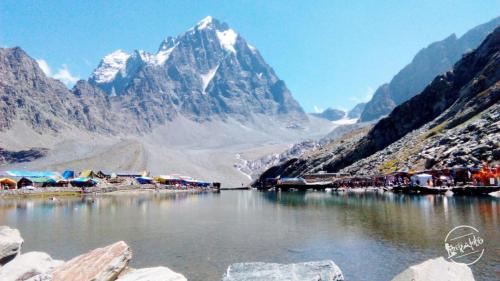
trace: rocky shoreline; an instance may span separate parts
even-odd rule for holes
[[[135,269],[129,267],[128,265],[133,256],[130,248],[123,240],[104,247],[95,249],[66,261],[53,259],[49,254],[35,251],[21,254],[21,249],[24,242],[19,230],[4,226],[0,226],[0,280],[9,281],[66,281],[73,280],[84,281],[88,280],[97,281],[188,281],[185,276],[164,266]],[[266,263],[261,262],[237,263],[230,265],[220,280],[224,281],[262,281],[269,280],[304,281],[341,281],[345,279],[340,268],[330,260],[288,264]],[[473,281],[474,277],[470,268],[464,264],[449,262],[442,257],[428,260],[420,264],[412,266],[395,277],[392,281],[457,280],[466,281]]]

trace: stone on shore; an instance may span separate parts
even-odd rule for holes
[[[20,253],[21,247],[24,241],[20,234],[20,233],[17,229],[13,229],[7,226],[0,226],[0,265],[4,265],[6,263],[11,260]]]
[[[429,280],[452,281],[474,281],[473,273],[469,267],[465,264],[446,261],[443,257],[440,257],[435,259],[430,259],[419,264],[410,267],[392,279],[392,281],[425,281]]]
[[[22,281],[27,280],[35,276],[43,274],[49,273],[53,270],[59,265],[63,264],[63,261],[53,260],[48,254],[41,252],[30,252],[18,256],[0,269],[0,280],[5,281]]]
[[[134,270],[117,279],[117,281],[187,281],[187,279],[181,274],[175,272],[166,267],[158,266],[160,267],[156,267],[146,268]]]
[[[338,266],[332,261],[326,260],[324,261],[319,261],[289,264],[265,263],[261,262],[245,263],[237,263],[230,265],[222,280],[223,281],[306,281],[316,281],[320,280],[325,281],[329,281],[344,280],[343,274]]]
[[[65,263],[54,270],[52,274],[52,281],[81,280],[106,281],[115,280],[123,269],[126,267],[132,256],[132,253],[128,245],[125,242],[121,241],[111,245],[93,250],[89,252],[76,257]]]

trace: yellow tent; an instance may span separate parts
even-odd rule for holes
[[[92,178],[96,177],[96,174],[92,171],[94,170],[85,170],[81,172],[79,177],[82,178]]]
[[[4,187],[7,187],[9,189],[15,189],[17,184],[16,181],[13,180],[8,178],[0,178],[0,188],[1,186],[3,190]]]

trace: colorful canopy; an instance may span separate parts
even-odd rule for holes
[[[10,170],[5,172],[12,177],[17,177],[22,178],[20,177],[35,178],[48,178],[58,176],[58,172],[48,171],[24,171],[14,170]]]

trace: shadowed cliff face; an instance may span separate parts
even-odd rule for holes
[[[302,157],[269,170],[263,175],[266,177],[299,175],[305,172],[312,172],[322,170],[330,172],[344,171],[354,173],[372,174],[384,171],[380,166],[389,163],[396,166],[402,162],[411,162],[410,167],[403,165],[407,168],[416,168],[419,161],[425,160],[425,154],[433,154],[429,145],[439,143],[445,145],[438,151],[444,151],[458,144],[453,141],[445,141],[452,129],[463,133],[468,132],[472,134],[465,140],[456,140],[464,144],[470,143],[478,146],[477,150],[494,151],[488,155],[479,153],[461,163],[444,159],[432,159],[431,163],[426,163],[426,168],[433,167],[435,160],[443,165],[468,164],[478,164],[480,160],[498,161],[498,141],[490,140],[486,143],[477,140],[476,135],[494,139],[500,132],[498,125],[500,116],[496,113],[500,96],[500,28],[496,28],[475,51],[467,54],[454,66],[453,70],[438,76],[418,95],[396,107],[389,116],[381,120],[364,136],[336,141],[307,157]],[[396,141],[401,142],[397,148],[385,149]],[[404,150],[407,155],[399,158],[398,150]],[[466,126],[475,118],[479,120],[472,125]],[[420,159],[411,156],[420,154]]]
[[[41,148],[33,148],[28,150],[12,151],[7,150],[0,148],[0,165],[12,163],[16,163],[29,162],[34,160],[45,156],[47,152],[47,149]]]
[[[487,23],[475,27],[459,38],[453,34],[443,40],[431,44],[417,53],[410,64],[404,67],[390,82],[379,87],[374,94],[373,98],[368,102],[360,117],[360,121],[364,122],[377,119],[390,113],[394,108],[418,94],[432,81],[435,76],[451,69],[454,63],[461,58],[463,54],[477,47],[486,37],[490,32],[500,25],[500,17],[494,19]]]
[[[483,91],[495,86],[500,77],[499,66],[500,56],[499,52],[500,44],[500,28],[498,28],[474,51],[466,55],[454,66],[453,70],[435,78],[431,84],[425,88],[423,92],[397,107],[393,110],[389,116],[379,121],[369,133],[359,143],[354,150],[347,153],[339,159],[329,164],[325,169],[335,171],[345,167],[386,147],[410,132],[433,120],[455,103],[454,108],[444,119],[448,119],[462,112],[469,110],[472,105],[465,101],[475,99],[475,104],[485,104],[472,111],[469,115],[476,114],[498,101],[498,95],[482,95]]]

